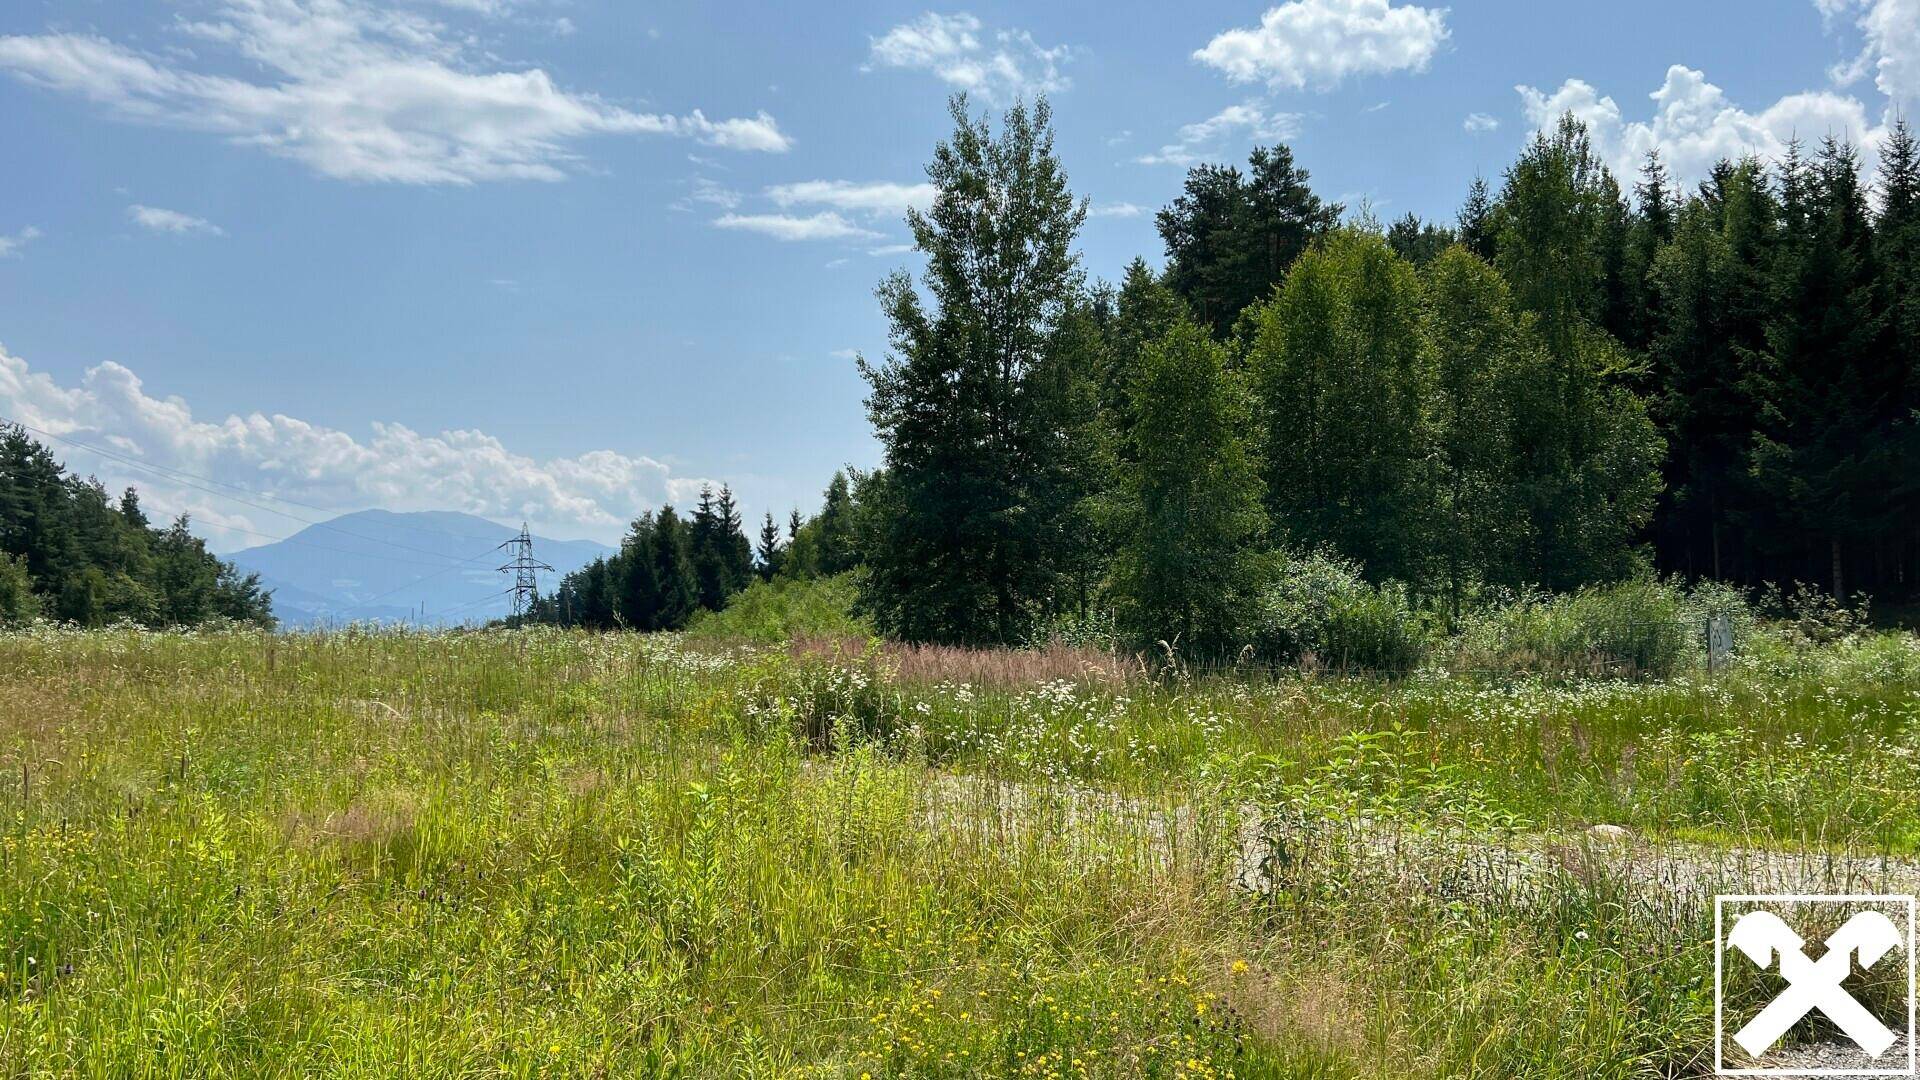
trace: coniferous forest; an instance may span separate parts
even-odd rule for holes
[[[1849,144],[1831,137],[1774,161],[1723,160],[1696,184],[1680,185],[1651,153],[1635,177],[1615,177],[1572,116],[1539,134],[1498,180],[1474,180],[1453,223],[1377,219],[1322,200],[1286,146],[1256,149],[1245,166],[1200,165],[1157,218],[1165,263],[1135,259],[1115,283],[1091,280],[1074,247],[1085,214],[1054,152],[1048,103],[1012,107],[995,127],[954,100],[954,130],[927,168],[939,196],[908,220],[926,269],[887,277],[876,293],[892,329],[888,356],[860,361],[884,466],[835,478],[819,516],[760,529],[758,575],[807,578],[857,568],[861,606],[883,632],[911,641],[1008,645],[1104,612],[1124,638],[1220,653],[1258,640],[1260,612],[1300,560],[1331,559],[1445,620],[1492,596],[1660,576],[1746,587],[1809,581],[1841,600],[1913,598],[1920,557],[1920,161],[1909,126],[1896,123],[1870,171]],[[670,507],[638,521],[622,555],[572,577],[542,613],[586,625],[666,626],[750,581],[743,529],[725,494],[683,524]]]
[[[87,627],[127,621],[151,627],[195,625],[218,619],[273,626],[271,604],[256,575],[243,575],[207,551],[204,541],[190,534],[184,513],[165,529],[151,526],[132,487],[114,502],[99,482],[68,474],[49,452],[19,427],[0,426],[0,626],[40,618]]]

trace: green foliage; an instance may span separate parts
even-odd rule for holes
[[[1257,581],[1255,545],[1265,527],[1257,467],[1241,439],[1248,409],[1245,389],[1226,368],[1225,351],[1199,327],[1182,321],[1145,349],[1128,395],[1134,416],[1112,530],[1120,539],[1112,586],[1121,636],[1139,646],[1165,640],[1194,655],[1230,655]]]
[[[597,629],[672,630],[681,629],[706,600],[704,589],[709,586],[730,596],[736,587],[743,587],[750,572],[742,564],[746,539],[737,531],[738,513],[730,514],[736,528],[726,533],[716,505],[709,498],[694,523],[683,521],[671,505],[641,514],[633,523],[618,552],[564,577],[554,595],[538,599],[529,617],[532,622]],[[704,547],[695,550],[696,535]],[[709,576],[703,585],[702,570]]]
[[[39,617],[41,609],[39,597],[35,593],[24,560],[11,554],[0,553],[0,625],[17,625],[30,622]]]
[[[908,640],[979,644],[1015,642],[1059,604],[1085,530],[1082,504],[1091,484],[1092,358],[1084,354],[1073,318],[1084,279],[1073,243],[1087,208],[1073,199],[1052,144],[1051,110],[1043,99],[1030,110],[1018,104],[1004,115],[999,135],[967,115],[964,96],[952,102],[954,133],[937,147],[927,174],[937,193],[928,211],[907,214],[916,244],[927,257],[924,300],[906,273],[891,276],[878,290],[891,327],[893,354],[882,365],[861,364],[871,387],[868,410],[885,453],[885,480],[861,508],[871,536],[862,598],[883,631]]]
[[[1419,667],[1430,646],[1431,630],[1414,610],[1403,587],[1392,583],[1377,586],[1366,582],[1353,562],[1320,553],[1296,557],[1284,555],[1257,599],[1249,639],[1259,660],[1283,664],[1309,663],[1349,669],[1395,673],[1407,673]]]
[[[1663,440],[1628,381],[1635,365],[1609,332],[1616,317],[1621,252],[1625,243],[1618,187],[1592,151],[1585,127],[1568,115],[1552,133],[1541,132],[1509,171],[1494,215],[1499,227],[1497,264],[1521,308],[1534,313],[1544,347],[1538,362],[1514,381],[1513,485],[1531,527],[1519,542],[1518,578],[1558,589],[1631,576],[1642,564],[1634,542],[1650,519],[1658,489]]]
[[[1295,165],[1291,149],[1283,145],[1253,150],[1246,175],[1233,166],[1201,165],[1189,170],[1182,194],[1158,214],[1156,223],[1167,252],[1166,283],[1218,337],[1232,333],[1242,311],[1265,298],[1287,273],[1296,258],[1335,226],[1343,209],[1339,204],[1323,204],[1308,186],[1309,173]]]
[[[1608,586],[1588,587],[1560,597],[1528,592],[1469,614],[1457,645],[1462,665],[1478,669],[1668,675],[1699,658],[1703,648],[1704,616],[1676,586],[1652,581],[1631,581]]]
[[[137,494],[129,487],[115,506],[99,483],[67,474],[51,453],[18,427],[0,426],[0,622],[21,621],[38,615],[87,627],[125,620],[152,627],[196,625],[222,619],[272,626],[271,601],[256,575],[242,575],[207,551],[203,542],[190,534],[184,513],[166,529],[153,528],[140,508]]]
[[[1376,234],[1345,229],[1299,258],[1271,302],[1255,310],[1253,341],[1247,363],[1260,403],[1257,426],[1269,512],[1277,533],[1303,549],[1327,544],[1363,564],[1375,577],[1419,580],[1428,499],[1423,477],[1426,462],[1423,407],[1429,393],[1429,373],[1422,356],[1420,283],[1414,270]]]
[[[866,639],[875,633],[869,620],[853,612],[858,600],[858,586],[855,574],[847,573],[831,577],[802,579],[782,578],[752,584],[732,596],[722,612],[697,612],[687,627],[688,636],[721,641],[747,641],[774,644],[805,638]]]
[[[696,578],[700,605],[705,610],[718,610],[725,606],[729,597],[753,580],[753,556],[736,503],[729,488],[723,485],[717,499],[705,485],[689,531],[689,554]]]
[[[824,493],[821,512],[793,528],[788,547],[780,556],[780,571],[790,577],[810,578],[845,574],[860,564],[857,509],[853,486],[845,471],[836,471]]]

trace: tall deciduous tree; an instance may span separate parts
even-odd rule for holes
[[[1301,257],[1272,301],[1256,310],[1248,364],[1259,401],[1260,447],[1269,512],[1277,533],[1302,549],[1326,544],[1359,561],[1374,577],[1421,581],[1424,521],[1427,511],[1423,474],[1426,467],[1422,411],[1428,389],[1420,329],[1421,295],[1416,272],[1375,233],[1346,229]]]
[[[1084,422],[1064,412],[1085,397],[1071,388],[1090,373],[1060,369],[1079,353],[1051,347],[1084,282],[1073,242],[1087,209],[1072,197],[1053,145],[1047,102],[1008,109],[997,136],[956,97],[952,103],[955,132],[937,147],[927,173],[937,193],[928,211],[907,214],[917,247],[926,255],[925,300],[904,272],[885,280],[878,292],[891,327],[893,353],[882,365],[860,364],[872,388],[867,407],[886,456],[885,496],[871,508],[875,544],[863,582],[863,600],[884,630],[911,640],[983,644],[1015,642],[1058,600],[1063,563],[1059,544],[1072,533],[1081,498],[1070,487],[1080,462]]]
[[[1431,479],[1431,561],[1451,616],[1457,621],[1468,592],[1480,582],[1509,583],[1515,575],[1515,540],[1526,533],[1525,511],[1513,495],[1513,390],[1528,373],[1539,369],[1541,345],[1513,304],[1507,284],[1491,266],[1464,246],[1454,246],[1439,256],[1427,271],[1424,335],[1432,381],[1428,425],[1434,474]]]
[[[1205,656],[1231,651],[1257,584],[1257,542],[1265,526],[1258,471],[1242,439],[1248,418],[1247,392],[1226,366],[1226,350],[1198,327],[1181,319],[1162,338],[1144,347],[1129,393],[1136,417],[1128,438],[1131,448],[1119,493],[1116,535],[1122,538],[1113,572],[1120,628],[1140,644],[1164,640]]]
[[[1533,583],[1561,589],[1631,573],[1641,564],[1635,540],[1649,519],[1659,487],[1660,437],[1625,380],[1634,373],[1634,363],[1602,326],[1611,311],[1613,249],[1619,238],[1619,189],[1591,149],[1587,128],[1568,114],[1553,131],[1540,133],[1508,172],[1495,215],[1499,228],[1496,263],[1523,308],[1534,313],[1546,349],[1543,367],[1515,388],[1516,486],[1532,523],[1520,565]]]

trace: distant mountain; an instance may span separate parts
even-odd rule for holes
[[[302,627],[353,622],[419,622],[428,625],[455,625],[501,617],[508,612],[508,600],[500,595],[512,582],[497,569],[509,556],[497,547],[519,530],[473,515],[454,512],[397,513],[370,509],[307,528],[285,540],[233,553],[226,557],[244,571],[257,572],[273,593],[273,607],[283,626]],[[587,540],[560,541],[534,536],[534,557],[555,567],[555,574],[538,574],[543,595],[557,586],[559,577],[614,551],[605,545]]]

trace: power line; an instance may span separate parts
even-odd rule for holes
[[[553,567],[534,558],[532,537],[525,522],[518,535],[498,546],[510,550],[510,561],[499,568],[500,572],[514,574],[514,583],[510,590],[513,596],[512,617],[517,624],[531,609],[537,598],[537,571],[555,572]]]

